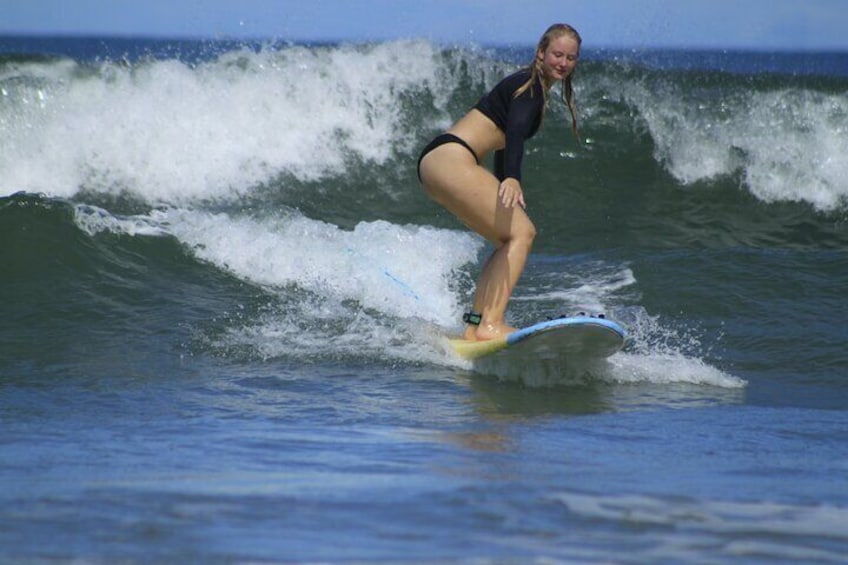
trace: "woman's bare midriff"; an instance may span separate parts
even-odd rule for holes
[[[447,131],[461,138],[471,146],[481,163],[489,152],[503,148],[505,144],[505,135],[494,122],[477,109],[472,109]]]

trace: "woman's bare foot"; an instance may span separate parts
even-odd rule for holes
[[[474,341],[484,341],[504,337],[518,329],[502,323],[497,324],[489,323],[483,323],[478,326],[468,325],[466,327],[464,339]]]

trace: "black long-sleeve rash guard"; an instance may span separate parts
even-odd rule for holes
[[[532,137],[538,131],[543,113],[545,98],[542,84],[538,79],[528,88],[517,97],[513,94],[530,79],[530,69],[523,69],[505,78],[477,103],[475,108],[491,119],[505,134],[505,148],[495,152],[494,171],[497,178],[501,181],[510,177],[521,181],[521,166],[524,150],[524,141]]]

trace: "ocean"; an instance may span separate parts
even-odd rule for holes
[[[451,354],[445,338],[460,331],[481,262],[492,248],[427,198],[416,180],[417,153],[503,76],[529,60],[533,47],[446,46],[420,40],[357,44],[254,43],[93,38],[4,37],[0,42],[0,484],[0,563],[465,563],[470,564],[845,563],[848,546],[848,54],[585,49],[575,80],[582,141],[572,138],[568,113],[553,93],[542,131],[526,145],[523,189],[539,236],[507,314],[515,326],[575,312],[603,313],[628,329],[625,348],[592,370],[573,374],[530,365],[483,371]]]

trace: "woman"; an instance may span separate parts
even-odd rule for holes
[[[521,163],[524,151],[524,141],[534,135],[541,125],[548,91],[555,82],[562,81],[563,95],[571,114],[573,131],[577,137],[577,125],[573,98],[572,75],[578,60],[582,40],[576,30],[566,24],[554,24],[540,38],[532,65],[505,78],[472,109],[445,133],[435,138],[423,151],[418,166],[419,178],[430,197],[455,215],[468,226],[494,244],[497,248],[484,265],[477,286],[472,312],[465,314],[462,320],[467,324],[464,337],[470,340],[488,340],[516,331],[504,321],[507,303],[523,270],[536,233],[535,227],[525,212],[525,200],[521,182]],[[495,151],[494,175],[481,165],[489,151]]]

